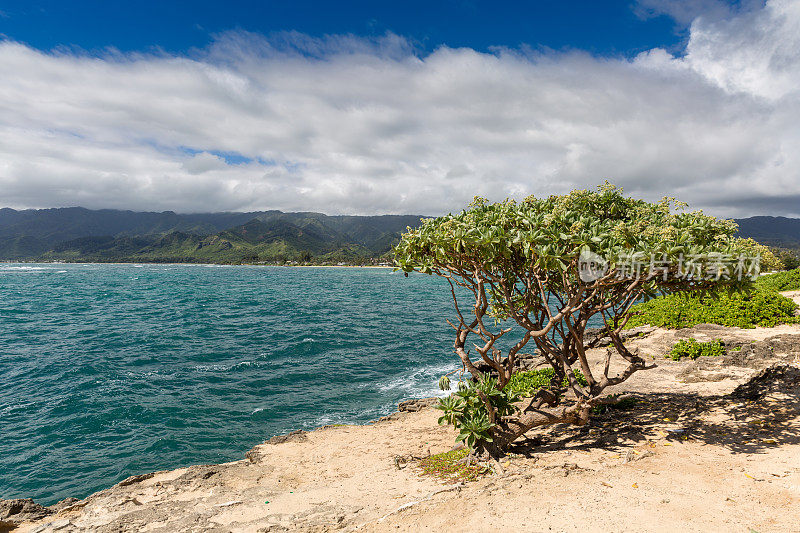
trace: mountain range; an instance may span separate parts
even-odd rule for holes
[[[312,212],[286,213],[279,211],[236,213],[185,214],[66,208],[31,210],[17,210],[0,208],[0,260],[128,261],[175,262],[218,262],[222,263],[295,261],[302,262],[332,262],[361,263],[373,261],[388,252],[407,226],[417,226],[421,217],[410,215],[356,216],[331,216]]]
[[[74,207],[31,210],[0,209],[0,260],[12,261],[49,260],[75,261],[198,262],[222,263],[283,262],[364,264],[385,258],[406,227],[417,225],[421,217],[416,215],[334,216],[311,212],[286,213],[279,211],[232,213],[179,214],[172,212],[139,212],[116,210],[96,210]],[[800,248],[800,219],[757,216],[738,220],[741,235],[769,245],[785,248]]]
[[[736,220],[739,225],[739,231],[741,235],[752,238],[764,244],[783,248],[800,249],[800,219],[783,217],[761,216],[756,216],[748,218]]]

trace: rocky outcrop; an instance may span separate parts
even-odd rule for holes
[[[31,499],[20,499],[4,500],[0,499],[0,532],[11,530],[23,522],[39,520],[51,515],[54,511],[48,508],[36,503]]]
[[[417,412],[429,407],[431,407],[437,404],[438,400],[437,398],[426,398],[422,399],[414,399],[401,402],[398,405],[398,410],[401,412]]]
[[[752,374],[752,370],[760,370],[777,365],[784,365],[800,359],[800,334],[782,334],[755,341],[742,338],[740,333],[728,334],[724,328],[711,331],[707,324],[701,328],[709,338],[717,338],[723,342],[725,349],[725,355],[718,357],[702,357],[688,364],[676,377],[687,383],[706,381],[720,381],[726,379],[736,379]],[[675,335],[685,338],[698,336],[691,334],[693,328],[677,331]]]
[[[791,365],[783,364],[776,364],[762,370],[755,375],[746,382],[738,386],[731,394],[732,397],[755,401],[761,398],[770,392],[792,390],[790,389],[800,387],[800,368]]]
[[[284,435],[275,436],[266,441],[267,444],[273,444],[273,445],[286,443],[287,442],[304,442],[308,440],[307,432],[300,430],[296,430]]]

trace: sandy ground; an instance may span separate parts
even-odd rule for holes
[[[528,435],[503,462],[506,472],[464,484],[451,484],[420,474],[416,458],[449,450],[454,444],[454,430],[436,425],[437,409],[397,413],[371,425],[327,427],[272,440],[251,450],[243,460],[220,465],[196,466],[133,478],[65,508],[38,521],[26,523],[14,531],[355,531],[590,531],[683,531],[800,532],[800,381],[775,383],[754,397],[730,396],[735,387],[771,364],[800,365],[800,326],[747,330],[702,326],[673,332],[658,330],[630,343],[659,364],[656,369],[637,373],[619,389],[635,392],[641,401],[630,411],[610,411],[580,428],[560,426]],[[676,339],[687,336],[724,338],[728,344],[742,341],[743,355],[712,362],[673,362],[662,357]],[[604,348],[592,352],[598,365]]]
[[[799,306],[800,304],[800,291],[787,291],[779,293],[794,300]]]

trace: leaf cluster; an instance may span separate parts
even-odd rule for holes
[[[455,393],[448,397],[440,399],[438,408],[444,412],[438,421],[440,425],[454,425],[459,432],[456,438],[456,442],[463,442],[471,449],[475,449],[477,442],[492,442],[491,429],[496,425],[494,421],[498,418],[509,415],[515,411],[513,403],[520,400],[519,396],[512,393],[505,389],[501,390],[496,378],[484,374],[481,379],[475,381],[459,382],[459,390]]]
[[[702,356],[706,356],[711,357],[725,355],[725,344],[719,339],[707,342],[700,342],[693,338],[687,339],[681,339],[671,350],[665,357],[677,361],[685,357],[694,360]]]
[[[426,273],[442,270],[470,275],[476,271],[489,274],[524,278],[526,273],[533,271],[548,279],[548,289],[554,292],[567,292],[560,273],[571,271],[573,281],[577,275],[576,264],[582,250],[591,251],[611,261],[612,269],[618,257],[636,253],[677,264],[681,257],[713,254],[734,255],[743,250],[742,239],[735,238],[736,222],[706,216],[701,211],[683,212],[680,205],[668,198],[656,203],[625,197],[619,189],[607,183],[596,191],[578,190],[565,195],[542,198],[530,197],[521,202],[509,200],[495,204],[479,199],[466,210],[434,219],[425,219],[417,229],[408,229],[394,250],[397,267],[407,272],[414,270]],[[498,298],[492,298],[492,306],[501,308],[509,304]],[[661,285],[656,278],[648,289],[655,290]]]
[[[555,376],[555,371],[551,366],[539,369],[514,373],[505,387],[510,393],[522,397],[533,397],[539,389],[550,387]],[[587,386],[587,382],[583,374],[578,370],[573,370],[574,374],[579,384],[583,386]],[[569,381],[566,375],[559,385],[562,387],[569,387]]]
[[[474,481],[482,474],[487,472],[488,468],[479,464],[467,464],[465,460],[469,452],[468,448],[459,450],[454,450],[429,456],[420,460],[419,464],[423,474],[435,476],[450,483]]]

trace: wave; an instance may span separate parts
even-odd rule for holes
[[[19,272],[28,271],[36,271],[53,270],[53,267],[46,267],[24,266],[0,266],[0,271],[21,271]]]
[[[389,392],[393,391],[402,393],[403,399],[414,399],[428,397],[443,397],[449,395],[452,391],[441,391],[438,386],[438,381],[441,376],[447,373],[451,372],[458,367],[452,363],[444,363],[433,365],[427,365],[412,371],[400,377],[391,380],[377,387],[382,392]]]
[[[201,365],[196,366],[194,370],[201,372],[226,372],[259,365],[258,363],[253,361],[241,361],[241,362],[230,364],[223,364]]]

